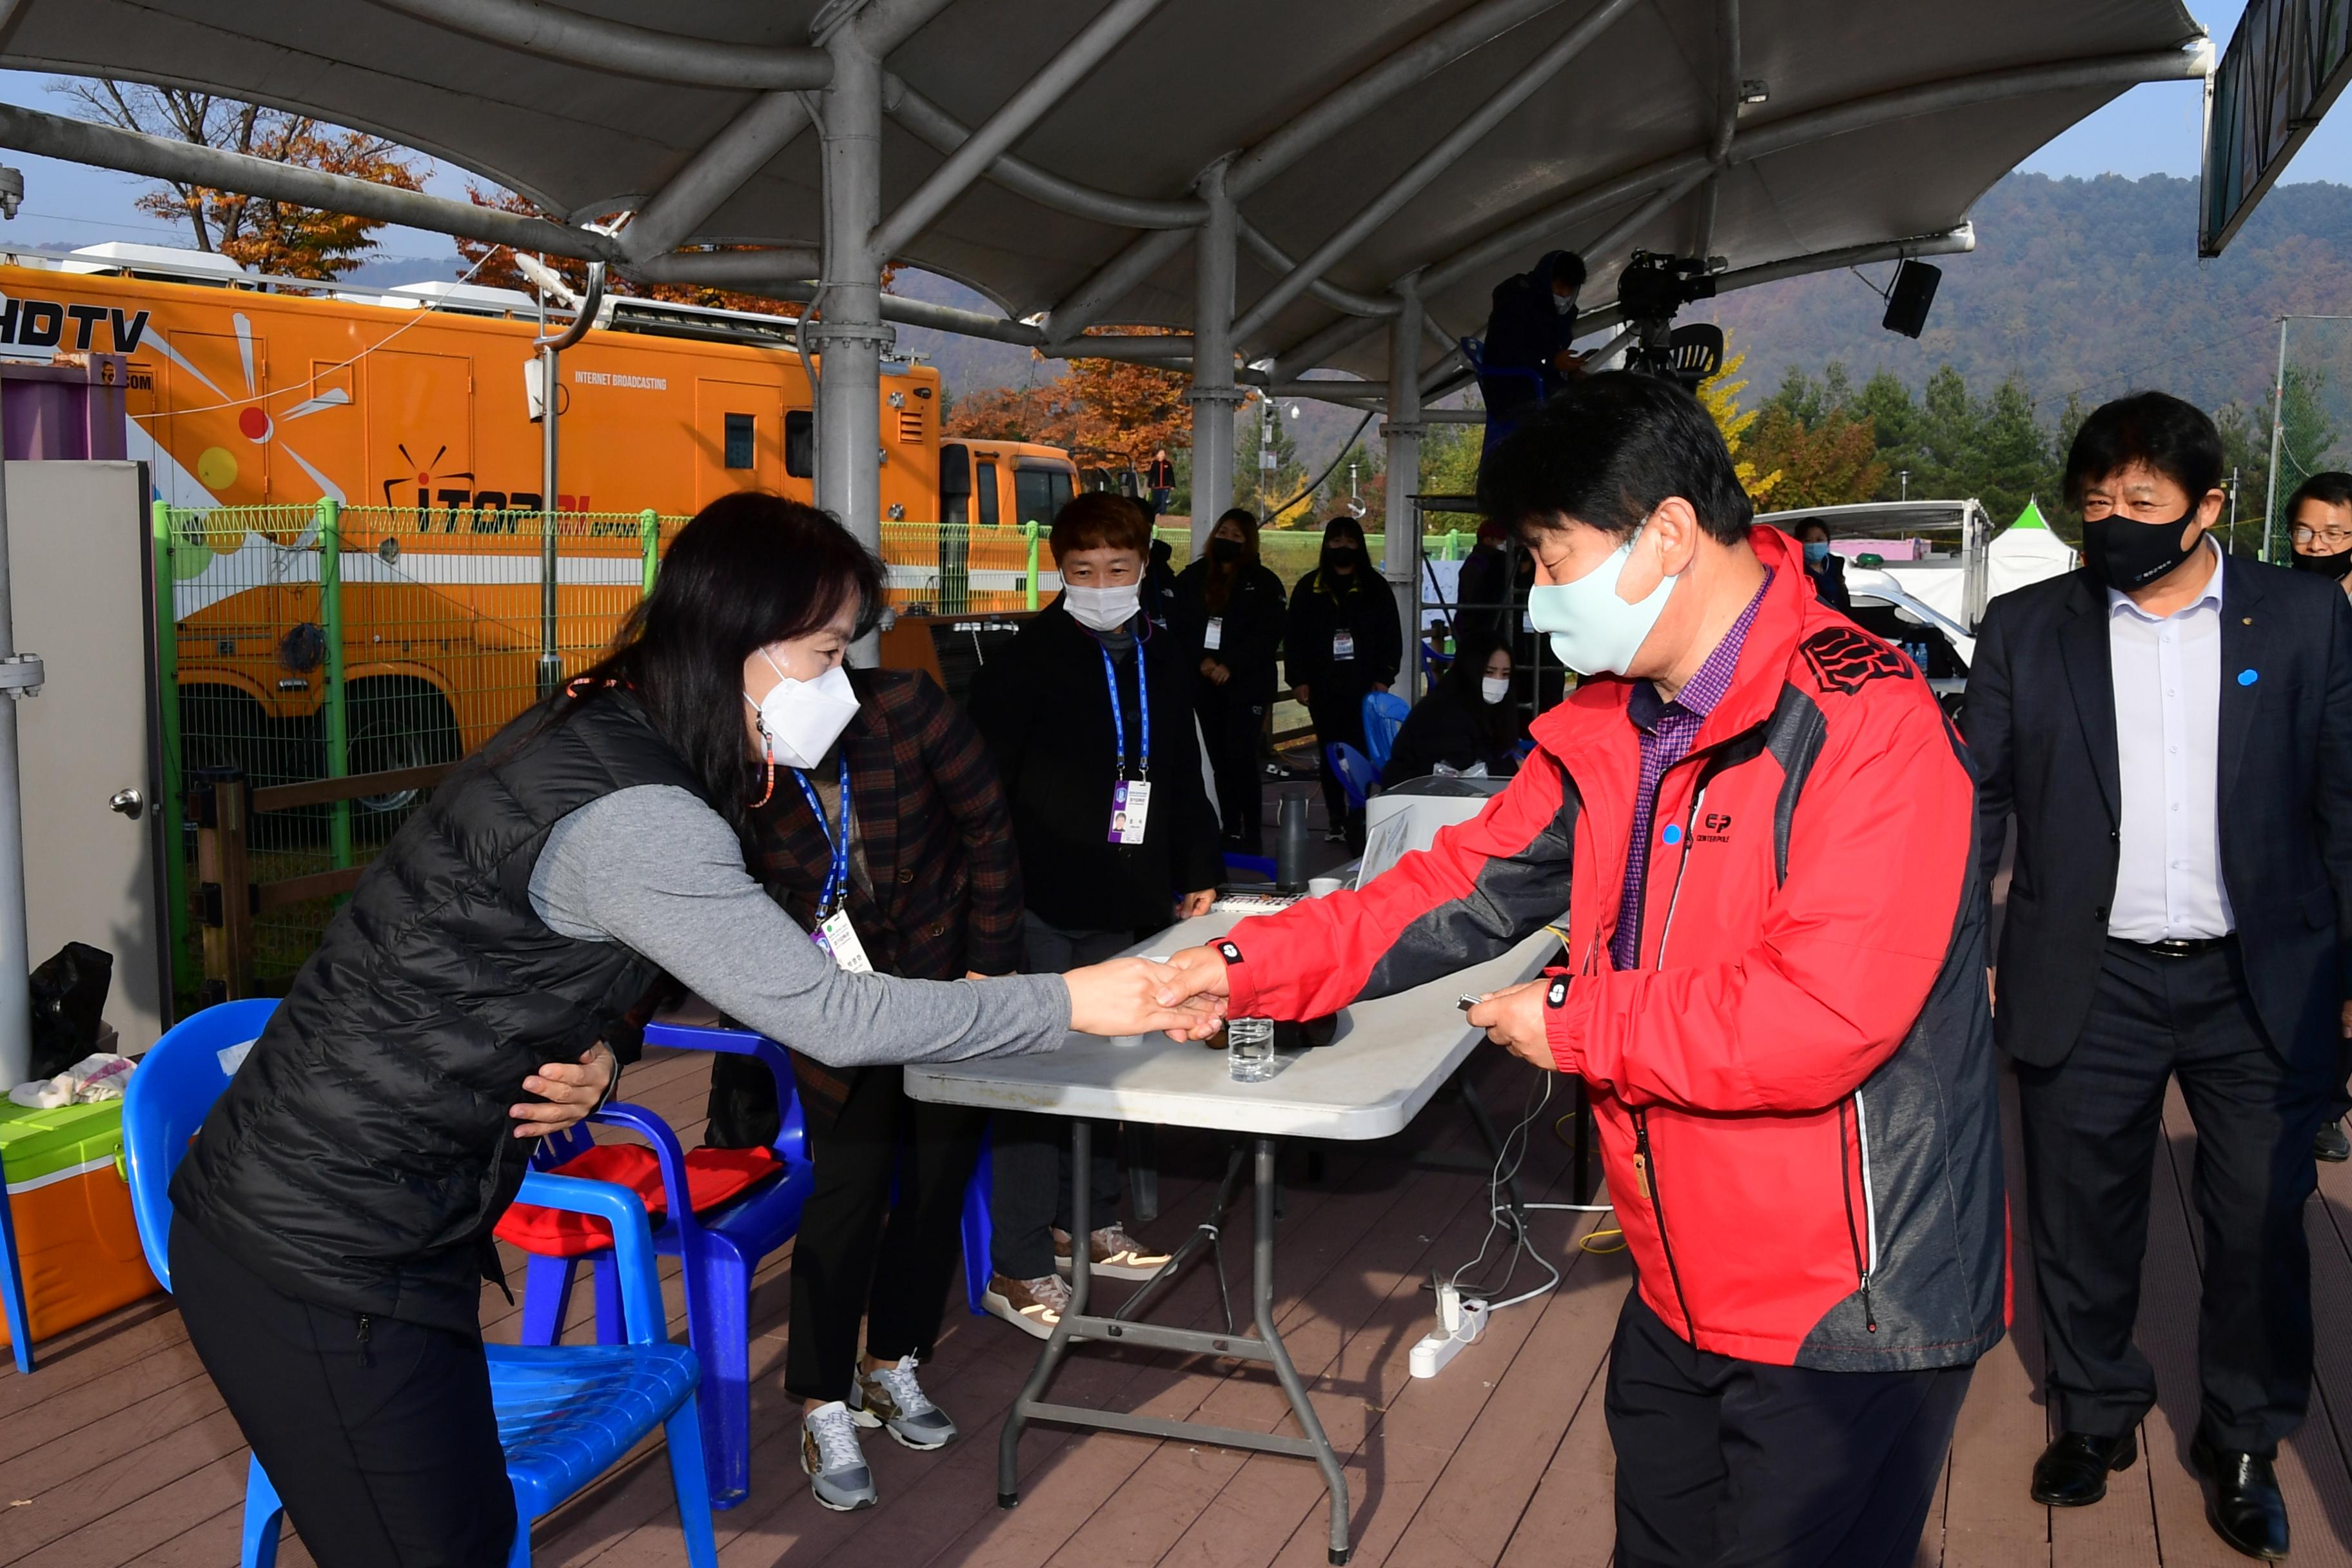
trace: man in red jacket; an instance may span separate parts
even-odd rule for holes
[[[1612,1352],[1606,1408],[1615,1448],[1619,1563],[1908,1563],[1915,1549],[1973,1363],[2004,1332],[2005,1217],[1970,770],[1922,677],[1904,657],[1818,602],[1790,542],[1752,519],[1724,444],[1700,405],[1665,381],[1612,374],[1571,385],[1485,459],[1482,508],[1517,528],[1538,563],[1528,611],[1583,683],[1533,728],[1538,748],[1503,795],[1369,886],[1249,921],[1177,961],[1234,1016],[1308,1017],[1429,981],[1496,954],[1567,913],[1564,961],[1540,980],[1484,999],[1470,1017],[1518,1055],[1588,1083],[1612,1197],[1639,1269]]]

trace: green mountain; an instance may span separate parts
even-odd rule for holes
[[[2074,395],[2091,405],[2130,389],[2160,387],[2214,410],[2231,403],[2264,410],[2277,366],[2279,315],[2352,313],[2352,187],[2315,182],[2275,189],[2221,259],[2201,263],[2195,256],[2197,182],[2168,177],[2071,179],[2013,174],[1990,189],[1973,210],[1979,247],[1973,254],[1937,259],[1945,273],[1926,334],[1916,342],[1881,330],[1877,287],[1890,279],[1892,267],[1825,274],[1742,291],[1688,312],[1732,328],[1755,398],[1776,387],[1790,366],[1818,373],[1830,361],[1843,362],[1856,384],[1885,369],[1916,388],[1946,363],[1982,392],[2014,375],[2047,426]],[[2290,359],[2327,373],[2324,396],[2338,430],[2352,431],[2352,321],[2293,323]]]

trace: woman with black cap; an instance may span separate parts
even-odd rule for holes
[[[1325,748],[1340,742],[1362,751],[1365,745],[1361,707],[1367,693],[1388,690],[1396,679],[1402,655],[1401,625],[1394,595],[1371,568],[1361,526],[1351,517],[1340,515],[1327,522],[1319,563],[1300,580],[1290,600],[1286,663],[1295,699],[1308,710],[1316,730],[1331,842],[1343,841],[1359,852],[1364,841],[1363,813],[1351,807]]]

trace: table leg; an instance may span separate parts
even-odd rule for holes
[[[1091,1278],[1089,1180],[1092,1128],[1086,1118],[1072,1118],[1073,1175],[1072,1185],[1072,1305],[1053,1330],[1025,1385],[1008,1414],[1000,1437],[999,1508],[1016,1507],[1019,1500],[1017,1447],[1032,1409],[1038,1406],[1068,1350],[1073,1326],[1088,1303]]]
[[[1142,1284],[1111,1316],[1121,1321],[1138,1320],[1150,1300],[1175,1279],[1188,1261],[1204,1246],[1215,1246],[1221,1240],[1222,1227],[1247,1172],[1245,1151],[1238,1140],[1230,1154],[1226,1173],[1212,1209],[1153,1277]],[[1227,1332],[1233,1329],[1230,1301],[1224,1303]],[[1220,1294],[1223,1294],[1224,1286],[1220,1258]]]
[[[1274,1209],[1277,1172],[1276,1140],[1262,1136],[1255,1141],[1255,1220],[1253,1241],[1253,1294],[1255,1324],[1279,1382],[1309,1443],[1329,1494],[1329,1563],[1343,1565],[1349,1560],[1348,1486],[1344,1471],[1279,1335],[1275,1320],[1274,1247],[1276,1225]]]
[[[1157,1157],[1157,1127],[1148,1122],[1129,1122],[1123,1125],[1130,1205],[1139,1224],[1147,1224],[1159,1217],[1159,1199]]]
[[[1008,1509],[1019,1501],[1017,1456],[1018,1439],[1030,1420],[1042,1419],[1071,1426],[1312,1458],[1322,1471],[1330,1498],[1329,1563],[1341,1565],[1349,1562],[1349,1500],[1345,1472],[1281,1339],[1275,1320],[1274,1252],[1278,1172],[1276,1139],[1261,1136],[1253,1141],[1255,1234],[1253,1240],[1254,1337],[1191,1330],[1088,1314],[1091,1254],[1082,1248],[1073,1256],[1072,1307],[1056,1326],[1005,1423],[1000,1443],[999,1504]],[[1044,1396],[1075,1337],[1097,1341],[1125,1342],[1157,1350],[1263,1362],[1271,1365],[1304,1434],[1303,1437],[1045,1402]],[[1076,1179],[1072,1218],[1083,1237],[1087,1217],[1084,1174],[1090,1152],[1089,1130],[1083,1120],[1074,1120],[1072,1138]],[[1242,1163],[1238,1149],[1228,1169],[1218,1214],[1236,1192]],[[1209,1227],[1204,1226],[1187,1246],[1195,1246]]]

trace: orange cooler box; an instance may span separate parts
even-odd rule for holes
[[[37,1342],[158,1290],[159,1286],[147,1267],[136,1230],[129,1189],[116,1162],[121,1144],[121,1100],[36,1110],[0,1100],[0,1171],[4,1171],[33,1340]],[[8,1343],[7,1325],[0,1321],[0,1346]]]

